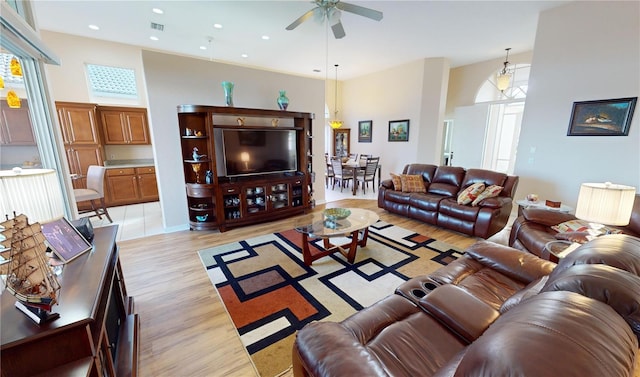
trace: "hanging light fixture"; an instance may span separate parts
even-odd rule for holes
[[[334,105],[335,103],[334,112],[334,119],[330,120],[328,124],[332,127],[330,128],[336,129],[341,127],[343,123],[340,119],[339,121],[337,115],[338,112],[337,107],[338,77],[338,64],[335,64],[336,72],[335,84],[335,88]]]
[[[511,76],[512,76],[510,72],[507,70],[508,63],[509,64],[508,60],[509,52],[511,48],[506,48],[506,56],[503,69],[502,70],[497,76],[496,85],[497,83],[497,88],[502,92],[508,88],[510,84]]]

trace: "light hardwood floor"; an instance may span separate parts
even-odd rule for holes
[[[222,233],[214,231],[186,231],[157,235],[118,242],[122,266],[129,295],[134,297],[136,310],[139,314],[141,324],[139,370],[139,376],[254,376],[258,375],[200,261],[197,251],[206,248],[269,233],[293,229],[296,218],[277,221],[235,229]],[[373,210],[385,221],[462,248],[466,248],[478,240],[392,214],[378,208],[376,200],[346,199],[326,204],[327,207],[358,207]],[[319,205],[313,211],[322,211],[326,205]]]

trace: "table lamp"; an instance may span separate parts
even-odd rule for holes
[[[0,220],[4,220],[6,216],[10,218],[14,217],[14,213],[18,215],[23,214],[27,216],[30,223],[45,223],[64,217],[64,203],[56,171],[51,169],[24,169],[16,168],[12,170],[0,170]]]
[[[605,183],[583,183],[580,188],[575,215],[578,219],[584,220],[589,222],[590,228],[589,232],[591,236],[595,236],[603,234],[602,229],[604,225],[625,226],[629,224],[636,193],[635,187],[613,184],[610,181]]]

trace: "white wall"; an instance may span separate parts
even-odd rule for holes
[[[177,113],[177,106],[183,104],[225,106],[224,93],[221,85],[221,81],[231,81],[235,83],[233,99],[235,107],[270,109],[278,110],[276,100],[280,89],[286,90],[290,102],[288,110],[324,114],[324,81],[247,68],[198,59],[147,51],[142,51],[145,79],[147,86],[150,122],[165,229],[174,230],[188,227],[188,216]],[[313,124],[314,134],[313,144],[314,154],[313,162],[317,177],[314,187],[316,201],[324,201],[324,186],[323,173],[324,159],[322,155],[324,140],[322,136],[324,126],[321,115]]]
[[[276,99],[280,89],[286,90],[291,103],[288,110],[315,113],[313,148],[315,153],[313,163],[318,177],[314,186],[316,202],[324,202],[323,166],[324,160],[322,153],[324,146],[324,81],[217,63],[209,61],[143,51],[138,47],[46,31],[41,31],[42,40],[61,58],[61,66],[46,66],[53,101],[88,102],[104,105],[114,105],[147,107],[153,146],[105,146],[107,160],[113,155],[115,159],[155,158],[165,230],[169,231],[188,228],[188,219],[182,167],[180,155],[176,105],[181,104],[224,105],[224,96],[219,82],[229,80],[236,82],[234,101],[235,106],[277,109]],[[85,71],[86,63],[132,68],[137,74],[139,100],[114,100],[91,97]]]
[[[640,2],[614,2],[577,2],[543,12],[540,16],[534,49],[529,89],[524,113],[515,173],[521,177],[517,197],[536,192],[543,198],[554,199],[575,207],[580,184],[584,182],[612,182],[640,187],[640,111],[636,108],[628,136],[566,136],[573,102],[638,96],[640,84]]]
[[[441,147],[441,135],[443,126],[444,104],[448,79],[448,63],[446,59],[437,58],[433,59],[423,59],[398,66],[387,70],[345,81],[342,86],[345,127],[351,128],[351,152],[371,154],[381,157],[380,163],[383,167],[383,179],[387,178],[389,172],[401,172],[406,164],[414,162],[439,163],[439,151]],[[410,119],[409,142],[388,142],[388,121]],[[372,143],[358,143],[358,122],[362,120],[372,120]]]

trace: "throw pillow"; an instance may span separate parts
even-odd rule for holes
[[[426,189],[421,175],[406,175],[404,174],[400,176],[401,180],[402,190],[403,192],[414,193],[418,192],[421,193],[426,193]]]
[[[589,228],[588,222],[580,220],[570,220],[550,227],[559,233],[572,232],[587,232]]]
[[[485,184],[482,182],[478,182],[469,186],[459,193],[457,200],[457,204],[466,205],[470,203],[477,198],[477,197],[485,188]]]
[[[499,195],[503,188],[502,186],[495,185],[491,185],[483,190],[472,202],[472,206],[476,206],[483,200],[487,198],[497,197]]]
[[[399,191],[403,190],[402,189],[402,185],[400,176],[393,173],[390,173],[392,181],[394,188],[394,190]]]

